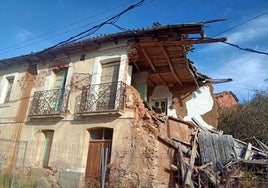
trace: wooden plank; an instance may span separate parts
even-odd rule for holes
[[[250,159],[250,157],[252,149],[252,144],[250,143],[248,143],[246,149],[246,151],[244,155],[243,159],[248,160]]]
[[[157,76],[160,81],[163,85],[167,85],[167,84],[163,79],[160,74],[157,74]]]
[[[164,46],[161,46],[162,49],[166,58],[171,71],[175,78],[177,82],[181,85],[183,85],[182,82],[178,76],[175,72],[171,61],[170,62],[169,56]]]
[[[193,186],[191,178],[193,172],[195,159],[196,158],[197,150],[197,131],[194,135],[194,140],[193,140],[191,153],[190,162],[187,172],[184,185],[192,187]]]
[[[215,168],[217,162],[226,163],[231,160],[235,160],[238,158],[237,157],[234,150],[234,144],[233,139],[231,135],[222,135],[210,133],[206,133],[202,132],[203,133],[199,133],[198,137],[199,145],[202,161],[203,164],[212,161]]]
[[[179,145],[179,143],[165,136],[160,134],[158,137],[160,139],[171,146],[176,149],[178,149]],[[181,148],[182,152],[187,154],[189,153],[189,149],[187,147],[180,145],[180,150]],[[183,142],[185,141],[181,142],[183,144],[185,143]],[[179,139],[178,141],[180,142]]]
[[[268,146],[262,142],[258,139],[254,137],[253,138],[261,148],[262,150],[267,151],[268,151]]]
[[[171,170],[176,171],[178,171],[177,165],[176,167],[174,164],[170,164],[172,165],[170,166]]]
[[[152,61],[149,56],[146,52],[144,48],[141,48],[142,51],[146,59],[150,65],[153,71],[156,72],[155,67]]]
[[[185,120],[181,119],[173,117],[169,116],[171,117],[168,117],[168,119],[179,122],[180,123],[182,123],[186,125],[190,128],[194,128],[195,126],[192,122],[188,121],[183,121]]]
[[[154,41],[153,40],[153,39],[149,41],[142,41],[142,39],[139,43],[139,45],[146,47],[150,46],[161,45],[182,45],[182,44],[187,46],[188,45],[203,43],[219,42],[223,42],[227,40],[226,39],[225,37],[221,38],[209,38],[191,39],[178,40],[160,41],[162,40]]]
[[[132,61],[138,72],[141,72],[139,67],[136,62],[136,60],[135,60],[133,61]]]
[[[185,164],[182,151],[182,146],[179,142],[178,145],[178,158],[179,166],[181,177],[182,182],[186,181],[185,180]]]

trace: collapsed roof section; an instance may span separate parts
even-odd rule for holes
[[[60,46],[46,49],[40,52],[8,59],[0,60],[0,67],[6,66],[16,63],[26,62],[33,64],[56,58],[58,55],[62,54],[69,55],[97,49],[101,47],[102,44],[112,42],[116,45],[122,40],[127,41],[130,47],[128,53],[130,64],[134,66],[134,71],[139,72],[145,71],[149,72],[148,85],[153,87],[157,85],[170,85],[177,84],[181,85],[193,84],[200,85],[209,78],[205,75],[198,73],[192,62],[187,57],[187,52],[193,50],[192,45],[196,44],[216,42],[221,42],[226,40],[226,38],[206,38],[203,29],[204,24],[200,22],[200,23],[160,26],[150,27],[152,28],[130,30],[118,33],[106,35]]]

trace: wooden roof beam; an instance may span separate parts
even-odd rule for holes
[[[141,71],[136,62],[138,60],[134,60],[132,61],[134,65],[138,72],[142,72]]]
[[[154,66],[152,61],[146,52],[144,48],[141,47],[141,49],[146,59],[150,65],[153,71],[156,72],[156,70]]]
[[[153,82],[149,77],[147,80],[148,85],[152,85],[150,86],[155,87],[156,86],[154,82],[153,84]]]
[[[163,79],[160,74],[156,74],[157,77],[163,85],[167,85],[167,84]]]
[[[146,71],[153,75],[160,74],[172,73],[169,66],[164,66],[160,67],[156,67],[155,70],[157,71],[153,72],[151,69],[151,71],[147,71],[149,70],[145,68],[140,68],[139,66],[139,68],[141,72],[144,71]],[[173,66],[174,70],[179,69],[186,69],[189,67],[184,63],[180,63],[178,64],[174,64]]]
[[[161,46],[162,50],[163,51],[166,58],[168,62],[169,66],[170,69],[177,82],[181,85],[183,85],[183,83],[182,82],[176,74],[172,64],[166,50],[164,46]]]
[[[182,44],[186,45],[197,44],[208,43],[219,42],[223,42],[227,40],[224,36],[223,38],[207,38],[191,39],[175,40],[169,39],[171,40],[164,40],[158,39],[158,41],[154,41],[153,37],[151,40],[153,41],[140,41],[139,44],[144,47],[148,46],[163,45],[182,45]]]

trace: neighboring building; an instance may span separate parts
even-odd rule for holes
[[[108,165],[107,169],[106,182],[111,187],[138,185],[142,187],[174,185],[170,171],[171,149],[156,138],[160,133],[173,139],[182,139],[190,143],[190,134],[186,123],[194,119],[207,128],[217,127],[217,106],[214,101],[212,84],[207,76],[198,73],[192,63],[187,57],[187,52],[192,50],[192,45],[195,44],[225,41],[225,38],[210,39],[205,37],[202,23],[190,24],[172,25],[133,30],[114,34],[107,35],[49,49],[39,52],[0,61],[0,140],[1,144],[0,151],[2,161],[0,168],[8,170],[21,167],[20,163],[31,171],[31,177],[39,169],[48,168],[60,173],[58,178],[62,187],[66,187],[71,180],[78,181],[80,186],[86,181],[93,186],[99,185],[101,177],[101,161],[107,156]],[[153,118],[151,107],[163,115],[173,117],[162,121],[163,126]],[[107,155],[102,152],[103,148],[108,148]],[[27,147],[22,147],[23,143],[27,143]]]
[[[239,100],[238,99],[234,93],[230,91],[225,91],[218,93],[214,94],[216,100],[220,109],[232,109],[236,110],[237,109]]]

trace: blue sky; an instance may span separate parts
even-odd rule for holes
[[[100,0],[75,0],[29,0],[25,1],[17,0],[0,0],[0,22],[1,26],[0,33],[0,59],[8,58],[39,51],[54,45],[80,32],[100,23],[138,1],[122,0],[112,0],[108,1]],[[126,13],[118,20],[117,25],[127,29],[146,27],[150,27],[153,23],[159,21],[162,25],[171,24],[191,23],[222,18],[226,18],[227,21],[208,24],[205,30],[208,37],[213,37],[217,34],[227,29],[251,19],[263,13],[264,15],[233,29],[218,36],[226,36],[229,42],[245,48],[249,48],[260,51],[268,52],[268,0],[224,0],[226,1],[218,0],[211,1],[205,0],[190,0],[186,1],[172,0],[145,0],[143,5]],[[228,91],[233,91],[237,96],[241,102],[249,99],[253,90],[267,88],[268,82],[264,80],[268,78],[268,56],[239,50],[222,43],[215,43],[213,44],[204,44],[196,45],[194,52],[189,52],[189,57],[195,64],[199,72],[206,74],[213,78],[232,78],[233,82],[215,85],[215,92]],[[96,35],[120,31],[112,26],[106,26],[97,32]]]

